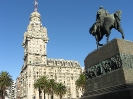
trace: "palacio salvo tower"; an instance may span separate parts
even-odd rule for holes
[[[47,47],[47,43],[49,40],[47,30],[47,28],[42,26],[41,20],[41,16],[38,12],[37,10],[38,2],[39,1],[35,0],[34,5],[34,11],[30,16],[30,20],[25,33],[24,34],[23,42],[22,45],[24,49],[24,59],[23,57],[24,63],[21,69],[20,74],[16,81],[16,89],[17,89],[16,93],[17,99],[39,99],[39,90],[34,88],[34,84],[37,79],[42,76],[46,76],[49,79],[53,79],[57,82],[60,82],[64,84],[67,88],[67,93],[62,97],[65,98],[76,98],[81,96],[81,90],[77,90],[75,83],[82,71],[82,70],[78,62],[79,61],[67,60],[61,59],[47,58],[47,50],[46,52]],[[41,98],[44,99],[44,95],[42,90],[41,94]],[[54,99],[59,99],[59,97],[55,95],[54,94]],[[47,97],[50,96],[46,94],[46,99],[51,99]]]

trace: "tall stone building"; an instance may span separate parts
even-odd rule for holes
[[[81,74],[82,70],[78,61],[67,60],[61,59],[57,59],[47,58],[47,53],[46,48],[47,50],[47,44],[49,40],[47,30],[47,28],[42,26],[41,20],[41,16],[37,11],[37,1],[35,0],[35,8],[33,13],[31,13],[30,17],[30,21],[27,28],[26,32],[24,33],[24,37],[22,45],[24,48],[24,59],[23,57],[24,63],[21,70],[20,75],[17,79],[16,83],[17,85],[17,99],[39,99],[39,92],[36,88],[35,90],[33,85],[36,80],[40,77],[44,75],[48,77],[50,79],[55,79],[56,82],[61,82],[67,87],[67,91],[66,95],[63,96],[63,98],[76,98],[81,96],[81,92],[80,90],[76,90],[76,87],[75,82],[79,76]],[[43,99],[44,96],[42,91],[42,99]],[[59,97],[55,96],[54,96],[55,99]],[[47,94],[46,97],[48,97]]]

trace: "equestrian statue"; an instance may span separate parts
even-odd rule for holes
[[[101,6],[98,11],[96,17],[96,21],[92,26],[89,31],[90,33],[91,34],[95,37],[97,46],[97,49],[100,45],[101,46],[104,44],[100,44],[99,41],[101,41],[101,40],[105,34],[106,38],[106,42],[108,43],[110,34],[111,33],[111,29],[114,28],[120,32],[121,33],[123,40],[124,38],[124,33],[121,27],[121,23],[120,25],[122,11],[121,10],[117,10],[115,13],[111,14],[109,14],[107,10],[106,10]]]

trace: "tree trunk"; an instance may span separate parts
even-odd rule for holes
[[[48,95],[48,99],[49,99],[49,93]]]
[[[82,89],[82,96],[83,94],[83,87]]]
[[[44,92],[44,99],[45,99],[45,90]]]
[[[39,99],[41,99],[41,91],[39,87]]]
[[[5,90],[3,88],[2,93],[2,99],[5,99]]]
[[[53,99],[53,93],[52,91],[51,99]]]
[[[3,90],[1,90],[1,95],[2,99],[3,99]]]
[[[60,93],[60,99],[62,99],[62,95]]]

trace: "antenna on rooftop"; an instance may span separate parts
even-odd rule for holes
[[[34,0],[34,11],[37,12],[38,8],[38,0]]]

